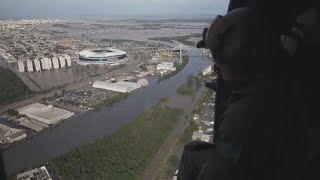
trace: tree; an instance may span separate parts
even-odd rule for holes
[[[9,109],[8,112],[9,115],[12,116],[18,116],[19,114],[19,112],[18,111],[13,109]]]

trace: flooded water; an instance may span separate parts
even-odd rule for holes
[[[200,51],[193,49],[190,52],[190,59],[189,63],[181,72],[167,80],[157,83],[156,78],[152,77],[149,80],[149,86],[133,93],[130,97],[125,100],[113,105],[112,107],[104,108],[99,111],[93,111],[79,114],[66,121],[59,126],[43,133],[26,142],[20,143],[5,151],[3,155],[7,173],[12,173],[21,170],[21,169],[31,167],[65,153],[74,148],[91,142],[106,135],[113,133],[119,128],[131,121],[140,113],[148,109],[157,103],[162,97],[171,97],[172,102],[176,97],[177,99],[175,106],[184,108],[191,105],[178,98],[176,94],[177,88],[186,82],[188,75],[192,74],[196,74],[205,67],[213,63],[212,61],[200,55]]]

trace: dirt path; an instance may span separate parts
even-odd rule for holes
[[[184,118],[186,117],[182,117],[177,123],[175,128],[172,131],[167,138],[165,142],[161,147],[151,163],[144,176],[142,179],[145,180],[151,180],[155,178],[156,174],[160,167],[162,163],[169,153],[171,148],[172,147],[177,143],[179,136],[183,131],[185,127],[187,119]],[[199,91],[195,99],[192,103],[192,106],[190,106],[186,108],[184,108],[185,114],[190,115],[194,109],[196,104],[202,95],[202,91]]]

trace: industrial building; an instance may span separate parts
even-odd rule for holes
[[[40,122],[44,123],[48,125],[53,125],[58,123],[62,120],[66,119],[74,115],[74,113],[69,111],[54,107],[51,105],[45,105],[37,103],[33,104],[32,104],[19,109],[18,110],[19,114],[25,115],[30,118],[34,119]]]
[[[42,167],[31,170],[17,175],[17,180],[52,180],[52,179],[46,167],[44,166],[42,166]]]
[[[212,67],[210,64],[209,66],[208,66],[204,69],[202,71],[202,75],[205,76],[212,73],[213,72]]]
[[[24,63],[23,61],[18,61],[18,68],[19,72],[25,72],[25,68]]]
[[[168,71],[175,71],[176,69],[176,67],[174,67],[174,63],[172,62],[161,62],[161,63],[157,65],[156,69],[159,71],[163,70]]]
[[[134,90],[142,87],[143,86],[137,83],[128,82],[124,81],[113,82],[107,81],[97,81],[93,84],[93,88],[96,88],[103,89],[111,91],[124,93],[128,93]]]
[[[58,58],[54,57],[52,58],[53,68],[55,69],[59,69],[59,63]]]
[[[33,72],[34,71],[33,66],[33,65],[32,61],[28,60],[27,62],[27,66],[28,72]]]
[[[66,62],[64,57],[62,56],[59,57],[60,66],[61,68],[66,67]]]
[[[27,134],[22,130],[17,129],[6,126],[7,125],[0,124],[0,144],[9,143],[13,143],[13,142],[21,140],[27,137]]]
[[[35,59],[34,62],[35,67],[35,71],[40,72],[41,71],[41,67],[40,62],[38,59]]]

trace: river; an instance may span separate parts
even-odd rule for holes
[[[34,137],[28,141],[16,144],[11,148],[3,152],[3,157],[7,174],[11,174],[25,168],[31,167],[37,165],[42,162],[46,161],[65,153],[74,148],[92,142],[96,139],[115,132],[116,130],[132,120],[140,113],[150,108],[151,106],[156,104],[161,98],[170,96],[172,98],[176,98],[176,92],[177,88],[186,82],[188,75],[192,74],[196,74],[205,67],[212,64],[212,60],[202,56],[200,51],[196,49],[189,49],[190,59],[188,65],[180,72],[167,80],[158,83],[155,77],[149,78],[149,86],[145,88],[137,90],[125,100],[115,104],[111,107],[104,108],[99,111],[92,111],[79,114],[65,121],[59,126],[49,130]],[[186,106],[190,105],[182,102],[181,100],[182,106]]]

